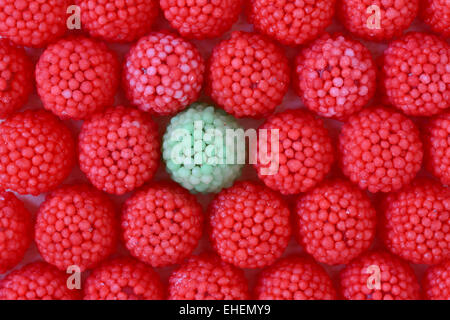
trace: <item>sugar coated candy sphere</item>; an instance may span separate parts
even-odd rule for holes
[[[135,190],[153,177],[158,167],[160,158],[160,144],[157,126],[149,114],[130,107],[118,106],[109,108],[103,113],[98,113],[83,123],[79,137],[79,161],[81,169],[95,187],[108,193],[120,195]]]
[[[405,259],[417,264],[436,264],[450,258],[450,189],[428,179],[419,179],[397,192],[389,194],[385,200],[382,223],[382,237],[388,249],[393,253]]]
[[[370,247],[374,239],[376,231],[376,212],[367,196],[356,186],[344,180],[331,180],[323,183],[297,199],[296,210],[297,238],[307,252],[314,257],[316,261],[332,265],[348,263]]]
[[[166,19],[170,22],[171,26],[179,32],[184,38],[197,39],[204,39],[218,37],[228,30],[238,19],[241,9],[244,0],[190,0],[186,1],[172,0],[160,0],[160,5]]]
[[[439,178],[443,185],[450,185],[450,112],[447,112],[434,118],[427,124],[426,133],[426,137],[424,143],[426,154],[427,169],[435,176]]]
[[[300,45],[312,40],[321,34],[332,22],[335,10],[335,0],[308,0],[304,1],[292,0],[249,0],[249,21],[254,24],[257,31],[268,35],[286,45]]]
[[[330,172],[334,157],[332,142],[328,132],[322,120],[305,110],[296,109],[286,111],[270,116],[258,130],[258,150],[256,155],[257,159],[254,163],[259,178],[270,188],[286,195],[295,194],[308,191],[324,179],[326,175]]]
[[[402,260],[386,252],[368,252],[354,260],[343,269],[340,274],[340,294],[347,300],[419,300],[421,297],[419,284],[417,278],[409,264]]]
[[[435,35],[418,32],[412,32],[395,41],[391,42],[384,53],[381,80],[382,89],[385,95],[387,102],[408,115],[415,116],[431,116],[442,112],[450,107],[450,45]]]
[[[11,40],[18,45],[23,46],[41,48],[63,36],[67,29],[67,10],[71,3],[69,0],[0,0],[0,36],[7,38]]]
[[[450,300],[450,260],[448,260],[438,265],[432,266],[428,268],[425,274],[422,282],[422,286],[425,297],[429,300]]]
[[[40,57],[36,67],[36,83],[38,93],[46,109],[51,111],[63,119],[83,119],[113,104],[115,95],[119,84],[119,63],[115,54],[107,48],[106,44],[86,37],[70,37],[61,40],[47,47]]]
[[[95,267],[115,251],[118,237],[117,223],[112,202],[101,192],[88,185],[74,185],[72,186],[63,186],[49,194],[41,205],[37,214],[35,229],[35,241],[39,251],[44,260],[61,270],[66,271],[69,266],[76,266],[82,271]]]
[[[29,57],[28,57],[23,49],[17,48],[6,40],[0,40],[0,118],[4,118],[9,115],[18,110],[27,102],[29,94],[32,92],[33,86],[33,71],[34,67]]]
[[[432,30],[441,34],[445,37],[450,37],[450,6],[447,0],[422,0],[421,3],[422,7],[420,11],[423,19],[432,29]]]
[[[172,118],[164,135],[162,148],[166,169],[173,179],[187,189],[193,192],[205,193],[218,192],[223,188],[231,186],[236,178],[240,176],[242,168],[245,162],[245,145],[243,136],[238,135],[236,140],[231,136],[243,130],[233,117],[223,111],[205,103],[195,103],[186,110]],[[233,143],[227,143],[227,137],[231,137]]]
[[[422,144],[419,135],[419,131],[411,120],[400,113],[395,112],[383,107],[366,109],[351,117],[348,122],[344,124],[339,139],[340,161],[343,172],[353,182],[373,193],[380,192],[388,192],[398,190],[412,181],[421,167],[423,155]]]
[[[148,33],[155,22],[158,15],[158,0],[86,0],[75,0],[80,8],[82,26],[91,36],[101,38],[106,41],[111,42],[130,42],[136,40]]]
[[[232,187],[223,190],[217,194],[209,207],[210,239],[215,250],[223,260],[241,268],[261,268],[272,264],[282,255],[287,246],[291,236],[290,213],[288,206],[279,195],[266,187],[257,183],[249,181],[238,181]]]
[[[169,300],[244,300],[249,299],[248,286],[243,271],[221,260],[216,256],[209,254],[204,254],[197,256],[192,256],[177,269],[172,274],[169,279]]]
[[[217,104],[229,113],[237,117],[246,117],[259,118],[270,114],[282,101],[289,87],[290,71],[287,58],[282,50],[277,45],[267,38],[258,34],[243,32],[233,32],[230,39],[222,41],[219,45],[214,48],[209,64],[208,75],[208,90],[210,95]]]
[[[0,281],[0,300],[76,300],[80,298],[80,291],[76,289],[69,289],[67,285],[67,277],[65,272],[59,270],[53,266],[41,261],[28,264],[19,269],[12,272]]]
[[[7,189],[23,194],[37,195],[52,190],[62,183],[71,171],[75,161],[75,144],[70,130],[55,116],[49,112],[42,110],[28,110],[13,115],[0,124],[0,188]]]
[[[180,37],[166,32],[153,32],[138,41],[131,49],[127,55],[123,71],[123,85],[128,99],[141,110],[160,115],[172,115],[184,109],[198,99],[203,84],[205,67],[204,60],[194,45]]]
[[[407,29],[413,21],[417,14],[419,9],[419,0],[339,0],[337,7],[338,15],[343,25],[352,33],[357,36],[368,40],[377,41],[389,40],[396,36],[400,36],[403,31]]]
[[[376,68],[370,52],[362,43],[339,34],[330,35],[326,34],[313,42],[298,55],[296,61],[296,74],[294,80],[294,87],[306,106],[312,111],[324,117],[344,120],[364,107],[374,95],[376,90]]]
[[[142,188],[126,201],[123,210],[121,223],[125,245],[132,255],[138,259],[154,267],[160,267],[172,265],[181,262],[194,251],[203,233],[203,214],[201,205],[197,202],[196,198],[186,190],[174,183],[158,182]]]
[[[0,192],[0,274],[4,273],[19,263],[23,258],[32,240],[32,233],[33,225],[30,212],[25,208],[23,203],[11,192]]]
[[[302,257],[291,256],[279,260],[262,271],[257,278],[257,282],[255,290],[255,298],[259,300],[335,300],[337,295],[331,279],[324,269],[311,259]]]
[[[149,266],[143,263],[129,257],[119,257],[104,262],[89,275],[84,284],[84,300],[162,300],[165,296],[163,287],[159,275]]]

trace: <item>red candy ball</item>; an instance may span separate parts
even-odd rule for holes
[[[23,46],[41,48],[63,36],[67,29],[66,20],[69,17],[66,13],[70,4],[70,0],[0,0],[0,36],[8,38],[18,45]]]
[[[104,113],[96,114],[83,123],[79,139],[79,161],[81,170],[85,173],[90,181],[95,187],[108,193],[120,195],[132,191],[141,186],[152,178],[158,168],[160,157],[160,143],[158,135],[157,126],[148,114],[135,109],[122,106],[108,108]]]
[[[68,289],[67,284],[67,278],[64,272],[59,271],[58,269],[44,262],[34,262],[10,273],[4,279],[0,281],[0,300],[75,300],[79,299],[79,291],[76,289]]]
[[[75,151],[74,140],[69,129],[51,113],[41,110],[29,110],[13,115],[0,124],[0,188],[7,189],[23,194],[38,195],[51,190],[60,185],[69,174],[75,162]]]
[[[158,7],[157,0],[76,0],[81,12],[81,18],[83,29],[87,31],[91,36],[101,38],[109,42],[130,42],[136,40],[149,32],[158,15]]]
[[[344,124],[339,139],[340,160],[342,169],[352,182],[359,184],[360,188],[365,189],[373,193],[395,191],[410,183],[414,178],[421,167],[423,155],[422,146],[418,130],[412,121],[401,114],[382,107],[378,107],[364,110],[350,118],[348,122]]]
[[[436,266],[430,267],[426,272],[423,279],[422,284],[423,289],[425,297],[429,300],[450,300],[450,260],[448,260]]]
[[[104,263],[93,271],[86,280],[84,287],[84,300],[162,300],[164,297],[164,289],[158,274],[150,267],[139,261],[127,257],[123,257],[110,260]]]
[[[298,94],[309,109],[324,117],[342,120],[363,108],[375,94],[376,86],[376,70],[374,62],[368,49],[359,42],[338,34],[332,35],[326,34],[301,52],[296,58],[296,69],[295,88]]]
[[[243,271],[227,263],[222,261],[217,256],[203,254],[199,256],[193,256],[180,266],[169,278],[169,300],[244,300],[249,299],[248,286]]]
[[[447,0],[422,0],[422,6],[421,11],[423,20],[436,32],[441,33],[445,37],[450,37],[450,6]]]
[[[249,18],[258,32],[269,35],[285,45],[299,45],[312,40],[318,36],[331,24],[334,14],[335,0],[307,0],[303,1],[285,0],[250,0],[250,11]]]
[[[298,110],[289,110],[272,116],[258,129],[258,144],[260,148],[258,152],[258,160],[254,166],[260,179],[270,188],[287,195],[308,191],[324,179],[331,169],[334,158],[331,138],[322,121],[306,111],[297,109]],[[267,155],[264,156],[264,148],[267,144]],[[275,136],[278,129],[278,142]]]
[[[369,252],[358,258],[346,266],[340,273],[340,281],[341,295],[348,300],[416,300],[420,299],[420,286],[412,268],[404,261],[394,256],[384,252]]]
[[[175,184],[163,183],[156,183],[137,192],[125,202],[122,217],[122,223],[123,237],[127,248],[134,257],[154,267],[161,267],[179,263],[191,254],[196,247],[202,235],[203,227],[203,216],[202,209],[195,197],[186,190]]]
[[[262,271],[258,277],[255,292],[255,298],[259,300],[336,300],[336,293],[331,279],[324,269],[319,265],[310,259],[294,256],[281,259],[271,266]]]
[[[384,53],[382,72],[382,86],[388,103],[403,111],[405,114],[415,116],[430,116],[441,112],[450,107],[450,46],[444,41],[433,35],[416,32],[408,34],[400,39],[391,43]]]
[[[77,37],[63,39],[49,46],[40,57],[36,67],[36,81],[38,93],[45,107],[63,119],[83,119],[96,112],[101,111],[106,107],[113,104],[115,94],[119,84],[119,65],[115,54],[107,48],[105,44],[85,37]]]
[[[31,216],[27,209],[25,208],[23,203],[12,193],[8,192],[0,192],[0,274],[4,273],[19,263],[23,258],[32,240],[32,228],[33,228]]]
[[[420,179],[396,193],[389,194],[386,199],[383,221],[383,235],[384,241],[388,249],[393,253],[405,259],[417,264],[436,264],[441,262],[446,259],[450,259],[450,190],[430,180]]]
[[[205,68],[204,61],[199,52],[192,44],[179,37],[168,33],[154,32],[149,35],[140,39],[127,55],[124,67],[123,83],[128,99],[142,110],[159,115],[172,115],[184,109],[198,99],[202,87]]]
[[[223,260],[241,268],[261,268],[271,264],[282,255],[288,244],[291,234],[289,209],[282,199],[275,193],[261,185],[248,181],[234,183],[235,185],[222,191],[215,197],[210,206],[210,238],[215,249]]]
[[[368,40],[377,41],[389,40],[396,36],[400,36],[411,24],[418,12],[419,6],[419,0],[342,0],[338,2],[338,15],[343,25],[353,34]]]
[[[376,232],[376,212],[367,196],[351,183],[340,180],[326,182],[316,187],[303,196],[298,198],[296,206],[297,238],[308,253],[313,256],[316,261],[332,265],[346,264],[368,249],[372,243]]]
[[[427,127],[426,141],[425,146],[427,165],[429,171],[439,178],[444,185],[450,185],[450,112],[448,112],[430,121]]]
[[[118,236],[114,207],[108,198],[98,191],[87,185],[76,185],[72,186],[64,186],[49,194],[41,205],[38,211],[35,228],[35,241],[42,257],[49,263],[64,271],[71,266],[77,266],[82,271],[95,267],[115,251]]]
[[[28,57],[23,49],[15,47],[5,40],[0,40],[0,118],[4,118],[18,110],[26,103],[33,88],[33,82],[32,80],[34,67],[29,57]]]
[[[265,37],[254,33],[234,32],[229,40],[224,40],[214,48],[209,64],[208,83],[208,91],[215,102],[229,113],[237,117],[253,117],[257,118],[265,116],[273,112],[276,107],[281,103],[289,87],[289,68],[288,61],[283,52],[278,46]]]
[[[160,5],[166,19],[170,22],[171,26],[179,32],[183,38],[196,39],[204,39],[218,37],[231,28],[238,18],[241,11],[241,7],[243,0],[190,0],[186,1],[172,0],[160,0]]]

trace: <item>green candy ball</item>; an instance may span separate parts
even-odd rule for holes
[[[204,103],[194,103],[186,110],[172,118],[163,137],[162,149],[163,159],[166,165],[166,169],[171,176],[173,180],[192,192],[205,193],[218,192],[224,188],[230,187],[240,175],[245,162],[245,143],[244,132],[235,119],[224,111]]]

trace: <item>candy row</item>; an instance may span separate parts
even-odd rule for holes
[[[380,252],[366,252],[372,244],[376,232],[377,214],[367,195],[349,182],[340,179],[327,181],[297,199],[293,216],[284,200],[271,190],[255,182],[241,181],[217,194],[208,209],[208,234],[214,249],[221,259],[213,255],[191,256],[203,233],[204,216],[200,205],[194,196],[176,184],[165,182],[154,183],[139,190],[126,201],[121,214],[119,235],[113,204],[101,193],[88,185],[64,186],[51,193],[41,205],[33,229],[30,214],[12,193],[3,193],[1,199],[2,223],[10,229],[1,254],[0,272],[6,271],[21,260],[33,237],[41,255],[48,264],[41,262],[34,263],[12,272],[0,282],[0,299],[36,298],[75,299],[80,297],[80,287],[68,288],[62,271],[95,269],[83,285],[84,299],[163,299],[165,294],[158,275],[150,268],[181,264],[169,279],[169,299],[249,299],[247,283],[240,268],[265,268],[260,275],[255,291],[258,299],[336,299],[338,296],[328,275],[316,262],[332,265],[347,264],[341,273],[342,299],[419,299],[421,292],[415,274],[407,263],[391,254]],[[382,205],[379,231],[386,247],[394,254],[415,263],[434,264],[425,278],[424,293],[430,299],[449,299],[448,273],[449,267],[450,191],[431,180],[420,179],[398,192],[389,194]],[[303,247],[317,262],[309,258],[290,257],[279,260],[290,240],[292,231]],[[135,259],[123,258],[104,261],[115,252],[119,238],[123,239],[125,246]],[[296,223],[291,228],[291,219]]]
[[[130,50],[123,65],[122,81],[128,100],[142,110],[157,115],[173,115],[181,111],[198,99],[205,79],[205,90],[218,106],[234,116],[260,118],[271,114],[282,101],[289,87],[290,79],[290,67],[282,49],[265,37],[254,33],[234,32],[229,40],[225,40],[215,47],[207,67],[198,50],[190,43],[172,34],[163,32],[153,32],[139,40]],[[35,73],[37,89],[44,106],[62,119],[85,119],[112,104],[119,85],[119,63],[115,55],[101,42],[81,36],[72,36],[50,45],[42,54],[37,64]],[[295,62],[293,79],[294,87],[307,108],[324,117],[344,120],[364,107],[374,97],[377,85],[376,66],[368,49],[358,41],[339,34],[325,34],[300,52]],[[385,102],[412,116],[431,116],[442,112],[449,107],[450,77],[449,65],[450,47],[444,40],[432,35],[423,33],[410,33],[390,44],[383,56],[379,81]],[[0,48],[0,59],[7,74],[0,84],[5,98],[0,105],[0,113],[4,117],[21,108],[32,89],[32,65],[23,51],[2,40]]]

